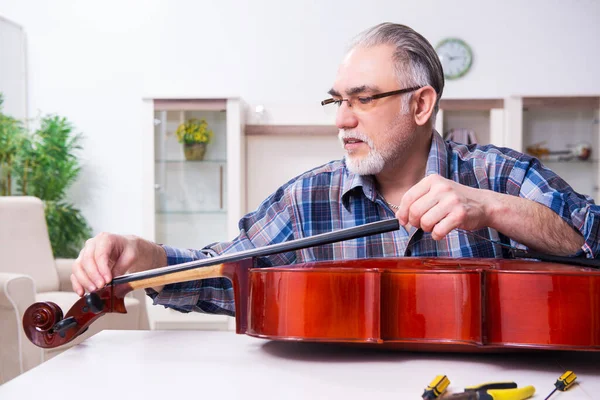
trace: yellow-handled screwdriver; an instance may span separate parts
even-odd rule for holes
[[[449,386],[450,382],[446,375],[437,375],[434,379],[427,387],[424,392],[422,396],[423,400],[432,400],[437,398],[443,394],[448,386]]]
[[[567,371],[562,375],[561,375],[555,383],[555,388],[544,400],[549,399],[557,390],[564,391],[568,390],[574,383],[577,377],[573,371]]]
[[[513,382],[495,382],[465,388],[465,392],[453,394],[444,398],[447,400],[522,400],[527,399],[534,395],[536,389],[532,386],[528,386],[520,388]]]

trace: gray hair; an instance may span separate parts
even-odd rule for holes
[[[434,123],[444,86],[444,78],[442,65],[436,52],[430,43],[421,35],[409,27],[404,25],[391,23],[382,23],[363,32],[356,37],[351,47],[371,47],[379,45],[393,45],[396,49],[393,56],[399,83],[408,86],[431,86],[437,94],[437,98],[431,118]],[[407,109],[411,96],[403,96],[403,111],[407,113]]]

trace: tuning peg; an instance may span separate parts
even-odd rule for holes
[[[96,293],[89,293],[86,297],[85,301],[87,305],[92,313],[96,314],[100,313],[104,309],[104,305],[102,300],[98,294]]]

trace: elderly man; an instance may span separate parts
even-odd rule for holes
[[[502,248],[490,240],[559,255],[584,255],[595,258],[600,252],[598,240],[599,208],[588,198],[579,194],[536,159],[509,149],[488,146],[472,147],[444,141],[433,127],[444,84],[442,67],[435,51],[427,40],[409,27],[385,22],[361,34],[342,61],[328,99],[321,103],[326,107],[337,107],[336,125],[346,154],[344,160],[334,161],[302,174],[284,185],[262,203],[258,209],[241,219],[239,236],[230,242],[213,244],[201,250],[176,249],[140,239],[103,233],[88,241],[73,267],[72,282],[75,291],[82,295],[103,286],[115,276],[286,241],[385,219],[398,218],[403,228],[393,232],[270,256],[257,260],[258,266],[284,265],[301,262],[376,257],[429,256],[462,257],[502,257]],[[228,279],[217,278],[168,285],[147,290],[155,303],[183,311],[198,311],[233,315],[233,294]]]

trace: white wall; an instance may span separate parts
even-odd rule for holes
[[[514,94],[540,95],[599,94],[598,66],[600,62],[600,2],[593,0],[551,1],[488,1],[462,0],[446,2],[432,0],[408,1],[285,1],[109,0],[102,2],[55,0],[0,0],[0,15],[22,24],[28,37],[29,65],[29,114],[56,112],[69,117],[86,136],[84,157],[85,171],[74,193],[95,231],[142,233],[142,160],[139,143],[142,139],[142,98],[149,96],[215,97],[240,96],[251,106],[262,103],[267,109],[266,123],[306,124],[327,122],[318,104],[330,86],[347,41],[361,30],[383,21],[401,22],[414,27],[434,44],[447,36],[458,36],[470,43],[475,53],[473,70],[466,78],[446,84],[445,98],[504,97]],[[247,122],[255,122],[251,112]]]

